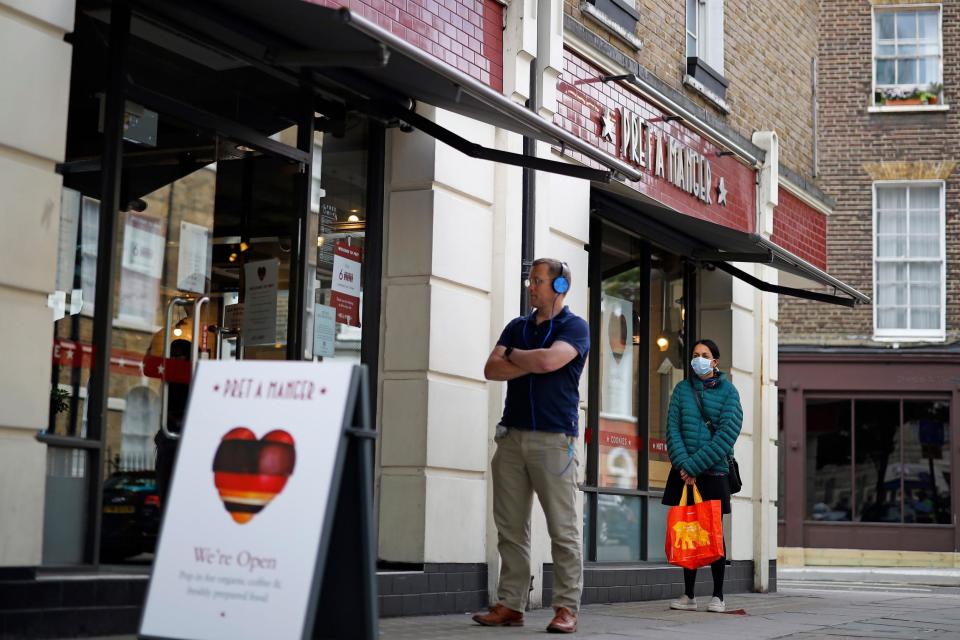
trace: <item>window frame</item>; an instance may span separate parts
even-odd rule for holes
[[[942,180],[880,180],[872,183],[872,209],[871,232],[872,254],[872,282],[874,294],[874,302],[872,306],[873,324],[873,340],[883,342],[943,342],[946,338],[946,218],[945,214],[946,196],[946,182]],[[930,187],[935,186],[939,188],[939,216],[938,220],[939,242],[939,254],[936,260],[914,258],[880,259],[878,255],[878,189],[886,187],[902,187],[908,190],[912,187]],[[939,260],[940,268],[940,325],[938,329],[917,329],[909,328],[881,329],[878,325],[878,264],[882,262],[897,264],[916,262],[934,262]],[[907,301],[907,317],[909,322],[911,304]],[[909,230],[910,207],[908,199],[907,222]]]
[[[938,41],[939,79],[935,81],[943,85],[944,79],[943,3],[935,2],[917,2],[917,3],[875,6],[871,6],[871,85],[870,104],[872,109],[893,110],[943,110],[947,107],[943,103],[943,89],[939,92],[937,105],[887,105],[877,102],[876,96],[878,91],[877,77],[878,45],[877,20],[879,13],[889,13],[893,14],[929,10],[936,10],[938,15]],[[912,83],[908,84],[879,85],[883,87],[910,87],[914,89],[920,89],[923,85]],[[918,58],[925,57],[918,54]]]

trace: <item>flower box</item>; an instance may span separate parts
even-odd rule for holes
[[[883,104],[886,106],[906,106],[919,105],[923,103],[919,97],[913,98],[894,98],[886,99]]]

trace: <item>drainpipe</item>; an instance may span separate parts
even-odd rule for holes
[[[769,567],[773,551],[770,544],[771,529],[775,521],[772,515],[772,498],[775,494],[775,487],[769,486],[768,479],[777,475],[769,473],[776,462],[771,453],[771,435],[776,414],[769,415],[765,410],[770,394],[775,398],[776,389],[766,381],[773,364],[767,360],[777,358],[777,344],[766,348],[765,342],[775,335],[766,330],[771,311],[764,306],[767,299],[762,292],[757,291],[755,295],[756,333],[759,344],[755,365],[754,394],[753,455],[753,523],[754,591],[761,593],[769,591],[770,582]],[[758,131],[753,134],[752,142],[766,152],[759,170],[757,193],[757,232],[768,239],[772,233],[774,210],[778,202],[779,178],[779,141],[775,131]],[[760,265],[756,266],[761,272],[769,268]]]

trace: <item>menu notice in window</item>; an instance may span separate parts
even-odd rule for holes
[[[359,312],[360,308],[362,247],[349,245],[339,242],[334,245],[334,256],[332,282],[331,304],[336,310],[336,318],[337,322],[356,327],[360,326]]]

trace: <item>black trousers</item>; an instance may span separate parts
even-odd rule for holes
[[[713,591],[712,596],[723,600],[723,587],[726,559],[725,557],[721,557],[710,565],[713,581]],[[684,577],[685,595],[692,599],[694,596],[697,570],[683,568]],[[726,549],[726,545],[724,540],[724,549]]]

